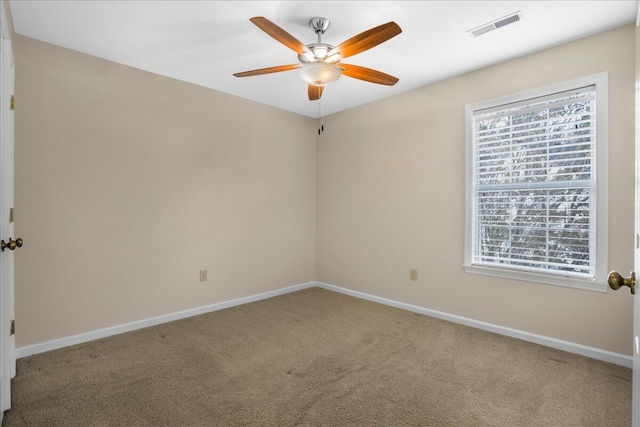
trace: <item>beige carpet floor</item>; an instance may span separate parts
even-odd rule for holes
[[[18,372],[13,384],[13,408],[5,414],[3,426],[449,426],[631,426],[631,370],[622,367],[323,290],[311,289],[25,358],[18,361]]]

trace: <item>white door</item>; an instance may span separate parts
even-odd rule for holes
[[[636,92],[635,96],[636,104],[636,130],[635,134],[636,156],[635,203],[635,235],[634,272],[640,272],[640,121],[639,123],[640,115],[640,10],[637,6],[636,29]],[[640,426],[640,339],[640,297],[634,294],[634,314],[633,337],[633,361],[632,404],[632,426],[636,427]]]
[[[635,37],[636,63],[636,89],[635,98],[636,104],[635,108],[636,120],[635,142],[636,158],[635,183],[635,236],[634,269],[629,278],[624,279],[616,272],[612,272],[609,276],[609,286],[614,289],[624,289],[631,288],[631,295],[634,299],[633,344],[632,404],[632,427],[640,427],[640,296],[635,294],[636,272],[640,272],[640,7],[635,7],[637,12],[636,21]],[[636,292],[640,294],[640,283]],[[636,0],[636,4],[640,6],[640,1]]]
[[[6,228],[9,236],[15,238],[13,216],[14,208],[14,114],[13,103],[15,75],[15,68],[11,40],[3,39],[3,60],[6,65],[3,70],[4,76],[2,80],[3,90],[2,102],[4,106],[9,106],[3,118],[4,131],[2,138],[4,146],[2,175],[2,188],[0,195],[3,200],[2,204],[7,207],[0,216],[2,223],[2,228]],[[15,318],[14,291],[14,259],[13,251],[7,251],[5,265],[2,272],[5,276],[4,280],[8,289],[9,297],[9,318],[12,322]],[[15,333],[11,333],[10,338],[9,352],[10,356],[10,378],[14,378],[16,374],[15,339]]]
[[[636,150],[635,209],[635,233],[634,272],[640,272],[640,121],[640,25],[640,9],[636,8],[637,12],[636,27],[636,129],[635,138]],[[633,339],[633,381],[632,385],[633,389],[632,396],[632,426],[636,427],[640,426],[640,340],[640,296],[634,294],[634,316]]]
[[[635,114],[636,119],[635,142],[636,157],[635,184],[635,239],[634,262],[634,270],[627,279],[623,278],[616,272],[609,273],[609,286],[615,290],[628,286],[634,299],[633,340],[632,345],[633,349],[632,400],[632,427],[640,427],[640,296],[635,294],[636,272],[640,272],[640,8],[637,7],[636,26],[635,33],[636,73]],[[640,283],[637,291],[640,295]],[[640,1],[636,1],[637,5],[640,5]]]
[[[2,236],[8,241],[15,238],[14,233],[13,213],[14,199],[14,117],[13,102],[15,70],[11,40],[3,37],[1,50],[2,54],[2,70],[0,74],[0,79],[2,86],[0,90],[0,98],[3,110],[0,114],[2,121],[0,125],[0,135],[2,147],[0,151],[2,165],[0,169],[2,175],[0,179],[1,187],[0,194],[2,210],[0,214],[0,226]],[[8,316],[9,322],[15,319],[14,308],[14,256],[13,251],[5,251],[2,268],[3,282],[8,292]],[[14,378],[16,373],[15,344],[15,334],[10,334],[9,340],[10,378]]]
[[[0,4],[0,238],[3,242],[9,242],[13,236],[13,219],[10,213],[13,206],[13,115],[12,97],[14,92],[14,66],[11,42],[2,0]],[[15,374],[15,344],[14,337],[11,333],[11,324],[14,312],[14,285],[13,250],[3,250],[0,254],[0,421],[4,411],[11,408],[10,380]]]

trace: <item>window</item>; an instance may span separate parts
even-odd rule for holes
[[[607,170],[607,73],[596,75],[503,98],[466,105],[466,184],[465,271],[475,273],[543,283],[605,291],[607,268],[607,229],[606,206]]]

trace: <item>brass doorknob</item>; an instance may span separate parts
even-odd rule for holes
[[[623,286],[629,286],[631,294],[635,294],[635,283],[636,281],[635,272],[631,272],[629,278],[623,278],[618,272],[614,271],[609,274],[608,279],[608,283],[611,289],[616,290],[620,289]]]
[[[23,245],[23,239],[21,238],[17,238],[16,240],[12,240],[12,238],[10,238],[8,243],[7,244],[4,240],[0,240],[0,251],[4,251],[7,248],[12,251],[16,249],[18,247],[22,247]]]

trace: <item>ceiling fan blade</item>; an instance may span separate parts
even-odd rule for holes
[[[401,28],[394,22],[392,21],[373,28],[357,35],[345,41],[330,51],[327,56],[330,56],[339,52],[342,58],[344,58],[358,54],[374,47],[384,42],[401,33]]]
[[[279,72],[293,70],[301,67],[301,64],[293,64],[289,65],[285,65],[254,70],[243,72],[237,73],[232,74],[237,77],[245,77],[266,74]]]
[[[308,48],[300,41],[274,23],[263,17],[254,17],[249,20],[276,40],[288,47],[297,53],[302,54],[306,52],[310,52]]]
[[[321,98],[324,88],[324,86],[322,86],[310,85],[312,84],[308,85],[308,96],[310,101],[318,100]]]
[[[395,85],[399,80],[398,78],[382,72],[368,68],[354,65],[340,63],[336,66],[343,69],[341,74],[350,77],[374,83],[391,86]]]

